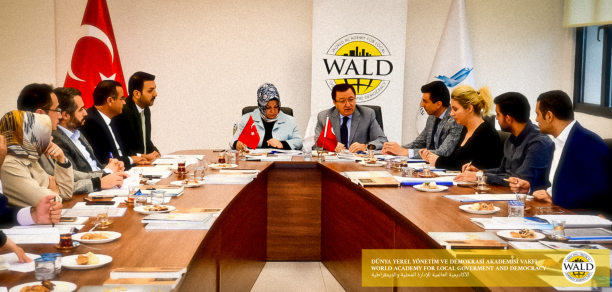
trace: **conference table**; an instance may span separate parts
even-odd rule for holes
[[[473,189],[454,186],[441,193],[418,192],[412,186],[362,188],[339,173],[346,171],[387,170],[383,168],[371,168],[352,162],[331,162],[303,161],[302,156],[294,156],[291,161],[280,162],[238,161],[239,168],[261,170],[256,179],[245,185],[206,185],[196,188],[186,188],[183,195],[172,199],[170,204],[178,208],[223,208],[222,212],[209,230],[146,230],[141,220],[145,216],[133,211],[130,206],[123,217],[111,218],[113,223],[108,230],[122,233],[122,237],[110,243],[83,245],[64,255],[91,253],[113,256],[111,264],[92,270],[73,270],[63,269],[57,280],[72,282],[80,287],[88,285],[101,285],[109,278],[111,270],[118,268],[143,267],[187,267],[187,272],[175,290],[182,291],[250,291],[266,261],[321,261],[347,291],[405,291],[409,290],[482,291],[554,291],[554,288],[519,288],[475,287],[451,288],[361,287],[361,249],[439,249],[444,248],[426,234],[430,232],[483,232],[481,228],[470,222],[470,218],[480,216],[460,211],[458,205],[465,204],[441,197],[447,194],[474,194]],[[35,281],[34,273],[0,271],[0,286],[12,287],[24,283]],[[21,245],[26,252],[35,254],[58,252],[50,245]],[[217,154],[210,150],[186,150],[172,154],[205,154],[205,160],[216,158]],[[531,201],[526,203],[533,208],[525,216],[532,216],[536,207],[553,206],[549,203]],[[75,195],[72,200],[63,203],[66,209],[83,200],[84,195]],[[501,209],[495,216],[507,216],[507,202],[495,202]],[[491,193],[509,193],[509,188],[492,186]],[[81,231],[89,230],[95,218],[90,218]],[[166,184],[179,178],[174,174],[159,184]],[[219,172],[211,169],[207,174]]]

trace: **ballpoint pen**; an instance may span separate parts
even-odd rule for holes
[[[53,202],[56,202],[56,197],[54,197],[53,200]],[[54,225],[56,224],[52,222],[52,227],[56,226]]]
[[[466,167],[464,171],[468,171],[466,170],[471,166],[472,162],[471,160]]]

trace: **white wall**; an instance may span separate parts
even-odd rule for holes
[[[182,0],[172,1],[107,0],[126,79],[134,72],[140,70],[156,74],[159,95],[153,111],[153,139],[164,154],[181,149],[206,148],[226,148],[235,114],[244,106],[255,104],[257,87],[264,82],[272,82],[278,87],[283,105],[293,108],[300,132],[305,131],[310,111],[311,46],[312,32],[312,2],[275,0],[243,1]],[[466,0],[476,84],[490,87],[494,95],[509,91],[520,91],[530,99],[533,106],[538,95],[546,90],[561,89],[571,94],[573,90],[574,43],[572,30],[562,28],[563,1],[554,0],[533,1],[529,0],[504,1]],[[63,84],[73,51],[86,0],[37,1],[0,0],[3,8],[0,13],[0,113],[13,109],[17,95],[24,85],[34,82],[54,83],[57,87]],[[409,142],[417,135],[414,123],[421,93],[420,88],[426,81],[444,24],[451,0],[408,0],[403,129],[402,142]],[[605,138],[612,138],[612,120],[577,113],[577,120]]]

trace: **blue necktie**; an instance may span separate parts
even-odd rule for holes
[[[344,146],[348,148],[348,130],[347,123],[349,119],[349,117],[343,117],[343,122],[341,126],[341,142]]]

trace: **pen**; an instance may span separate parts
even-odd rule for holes
[[[466,167],[464,171],[465,171],[471,166],[472,162],[471,160]]]
[[[53,202],[56,202],[56,197],[54,197]],[[52,226],[53,228],[55,224],[52,222]]]
[[[112,152],[109,152],[110,158],[113,159],[114,158]]]

